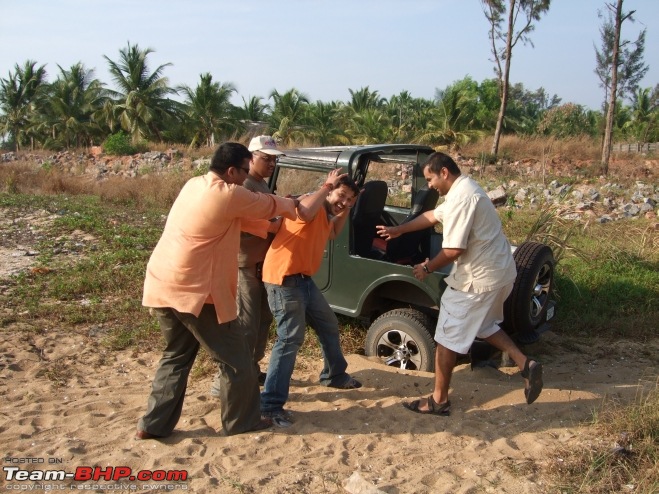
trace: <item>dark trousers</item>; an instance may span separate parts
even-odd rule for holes
[[[220,388],[221,420],[224,431],[228,436],[252,430],[260,422],[260,398],[257,376],[253,360],[253,348],[250,344],[246,333],[235,320],[219,324],[213,304],[206,304],[198,317],[169,308],[154,309],[166,342],[165,348],[153,381],[151,393],[148,399],[146,414],[139,420],[138,429],[160,436],[169,436],[180,418],[189,374],[201,345],[218,364],[220,371]]]
[[[264,358],[268,340],[270,327],[273,317],[268,304],[267,294],[260,274],[262,262],[252,266],[239,268],[237,306],[238,304],[238,318],[236,322],[247,332],[249,344],[253,349],[253,358],[257,375],[260,371],[259,362]],[[214,396],[222,388],[219,370],[211,386],[211,390]]]

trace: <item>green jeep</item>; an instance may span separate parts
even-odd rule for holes
[[[412,370],[432,371],[434,364],[434,335],[440,298],[446,286],[444,279],[450,267],[434,272],[422,282],[413,277],[412,265],[435,256],[441,248],[443,235],[434,229],[409,233],[386,243],[376,235],[376,224],[396,225],[410,220],[435,207],[439,198],[436,190],[428,189],[421,167],[433,150],[428,146],[405,144],[374,145],[290,149],[280,158],[269,187],[280,196],[295,195],[318,189],[331,169],[340,167],[354,179],[362,191],[352,210],[350,219],[337,239],[328,242],[322,264],[314,279],[335,313],[358,319],[369,327],[365,343],[366,356],[378,356],[384,364]],[[554,260],[551,248],[541,243],[527,242],[513,250],[518,272],[514,289],[506,303],[504,329],[522,343],[534,342],[548,326],[547,321],[554,316],[554,302],[550,299],[553,286]]]

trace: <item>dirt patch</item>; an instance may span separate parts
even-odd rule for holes
[[[346,391],[325,389],[316,382],[323,362],[306,359],[294,372],[288,406],[297,421],[292,427],[222,438],[217,402],[209,397],[211,376],[190,380],[182,417],[172,437],[161,441],[136,441],[132,438],[138,418],[142,415],[159,354],[130,351],[111,352],[103,349],[96,334],[71,331],[63,327],[42,328],[14,324],[0,331],[0,440],[11,457],[55,458],[64,462],[57,467],[71,472],[82,465],[128,466],[136,470],[159,468],[188,471],[187,489],[197,493],[232,492],[345,492],[342,486],[350,477],[360,485],[384,492],[498,492],[541,493],[555,491],[541,472],[555,458],[551,451],[567,446],[580,448],[600,441],[586,425],[605,396],[629,402],[658,370],[659,346],[655,343],[582,344],[567,349],[560,337],[549,332],[530,350],[545,362],[546,388],[535,405],[525,405],[520,374],[511,367],[470,369],[467,364],[456,367],[452,390],[453,407],[451,417],[426,417],[404,410],[400,402],[426,395],[432,387],[433,374],[390,369],[358,355],[348,355],[349,371],[364,383],[363,389]]]

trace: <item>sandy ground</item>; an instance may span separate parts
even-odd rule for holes
[[[645,379],[657,375],[659,346],[626,342],[599,346],[573,344],[568,350],[552,331],[527,350],[540,357],[545,366],[545,389],[536,404],[525,405],[522,380],[514,367],[470,369],[468,363],[457,366],[452,385],[453,410],[450,417],[422,416],[403,409],[400,401],[425,395],[431,390],[432,373],[406,372],[383,366],[360,355],[348,355],[349,371],[365,385],[359,390],[332,390],[316,384],[321,363],[303,358],[296,367],[288,406],[297,421],[291,428],[269,430],[229,437],[222,436],[217,401],[209,397],[210,376],[191,380],[181,421],[172,437],[159,441],[133,439],[136,422],[144,411],[149,387],[159,356],[158,352],[107,351],[98,344],[103,333],[93,330],[81,335],[64,328],[33,332],[16,325],[0,329],[0,441],[3,451],[2,489],[84,489],[88,492],[153,489],[186,490],[198,493],[233,492],[375,492],[398,493],[437,492],[453,493],[500,492],[531,493],[552,491],[540,473],[556,448],[591,440],[585,424],[606,395],[632,401]],[[26,481],[7,480],[7,468],[75,471],[82,466],[129,467],[133,470],[187,470],[186,482],[110,480],[80,482]]]

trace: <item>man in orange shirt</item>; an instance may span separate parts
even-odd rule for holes
[[[152,308],[160,324],[166,345],[153,382],[146,413],[139,421],[136,439],[149,439],[165,437],[171,434],[181,415],[188,376],[201,345],[218,364],[221,372],[221,420],[225,434],[230,435],[264,428],[272,424],[260,418],[259,389],[253,358],[253,348],[244,329],[236,323],[237,309],[236,305],[239,243],[241,230],[266,237],[271,224],[267,219],[280,215],[296,218],[296,201],[271,195],[254,193],[241,186],[247,175],[252,154],[241,143],[223,143],[214,153],[208,174],[191,179],[185,184],[171,209],[162,235],[148,263],[144,286],[143,305]]]
[[[360,189],[346,174],[341,175],[338,168],[329,173],[326,183],[317,192],[301,197],[297,220],[284,220],[265,257],[263,272],[263,280],[267,293],[269,305],[277,324],[277,339],[272,350],[263,391],[261,395],[261,411],[264,418],[271,419],[279,428],[292,425],[291,415],[282,408],[288,399],[289,386],[298,350],[303,343],[307,324],[316,332],[324,357],[324,367],[320,374],[320,381],[322,385],[343,389],[354,389],[362,386],[359,382],[346,373],[347,364],[340,347],[338,320],[324,297],[311,278],[319,268],[327,240],[335,238],[343,227]]]

